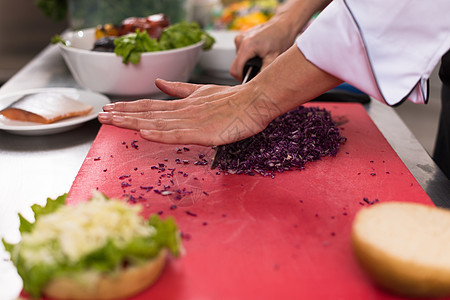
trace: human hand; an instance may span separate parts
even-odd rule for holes
[[[332,0],[316,0],[312,1],[304,0],[286,0],[279,6],[275,15],[268,21],[239,34],[235,39],[236,53],[236,57],[230,68],[230,74],[241,82],[243,76],[242,72],[245,62],[252,57],[258,56],[263,59],[263,69],[273,62],[277,57],[288,49],[293,45],[296,38],[302,31],[314,14],[328,5]]]
[[[180,99],[171,101],[144,99],[131,102],[116,102],[104,106],[104,112],[99,113],[98,118],[101,123],[140,131],[142,137],[152,141],[173,144],[196,144],[208,146],[226,144],[241,140],[260,132],[276,117],[314,98],[343,81],[325,72],[307,60],[296,46],[293,46],[247,83],[230,87],[214,85],[204,85],[176,82],[170,82],[159,79],[154,82],[162,92]]]
[[[290,36],[290,32],[286,28],[282,28],[280,23],[268,20],[270,21],[256,26],[244,32],[242,32],[235,37],[236,56],[230,68],[230,74],[239,81],[242,81],[243,77],[242,71],[246,62],[253,57],[258,56],[262,58],[263,63],[261,68],[264,68],[272,62],[278,56],[292,46],[293,41]]]
[[[159,79],[155,82],[159,89],[167,94],[182,99],[176,100],[158,100],[144,99],[131,102],[118,102],[109,104],[104,107],[104,112],[99,113],[98,118],[101,123],[140,131],[141,137],[152,141],[173,144],[196,144],[208,146],[226,144],[247,138],[263,130],[273,118],[282,114],[271,99],[251,83],[231,87],[212,85],[203,85],[175,82],[170,82]]]

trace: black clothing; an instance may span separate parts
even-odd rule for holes
[[[439,72],[439,76],[443,84],[441,95],[441,99],[442,105],[440,115],[439,126],[433,157],[434,160],[448,178],[450,179],[450,51],[448,51],[442,58],[440,67]]]

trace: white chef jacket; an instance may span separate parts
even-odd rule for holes
[[[296,39],[296,44],[308,60],[318,67],[373,97],[390,105],[396,105],[407,99],[416,103],[426,103],[428,99],[428,80],[430,75],[442,56],[450,47],[450,0],[334,0],[321,13],[315,21]]]

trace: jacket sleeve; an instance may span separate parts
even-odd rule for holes
[[[421,0],[334,0],[298,38],[296,44],[308,60],[323,70],[345,81],[378,100],[383,101],[390,105],[396,105],[407,99],[416,103],[426,103],[428,99],[428,78],[442,56],[450,47],[450,22],[447,15],[450,10],[450,0],[425,1]]]

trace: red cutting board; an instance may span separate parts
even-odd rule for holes
[[[136,132],[109,126],[102,126],[71,188],[68,200],[71,204],[89,199],[92,189],[97,189],[112,197],[126,197],[130,203],[142,203],[145,215],[159,212],[163,217],[174,216],[183,235],[184,255],[178,259],[170,259],[166,269],[156,284],[132,299],[235,299],[395,299],[397,298],[376,288],[359,267],[351,250],[350,233],[353,217],[358,210],[377,201],[408,201],[434,205],[368,116],[362,105],[353,103],[342,104],[322,103],[313,105],[323,107],[330,111],[335,119],[346,122],[339,127],[348,140],[340,149],[336,157],[329,157],[307,164],[305,170],[280,173],[273,178],[260,176],[218,174],[207,165],[194,164],[202,153],[209,162],[213,150],[203,147],[166,145],[145,141]],[[164,185],[168,185],[173,194],[164,196],[153,190],[164,190]]]

